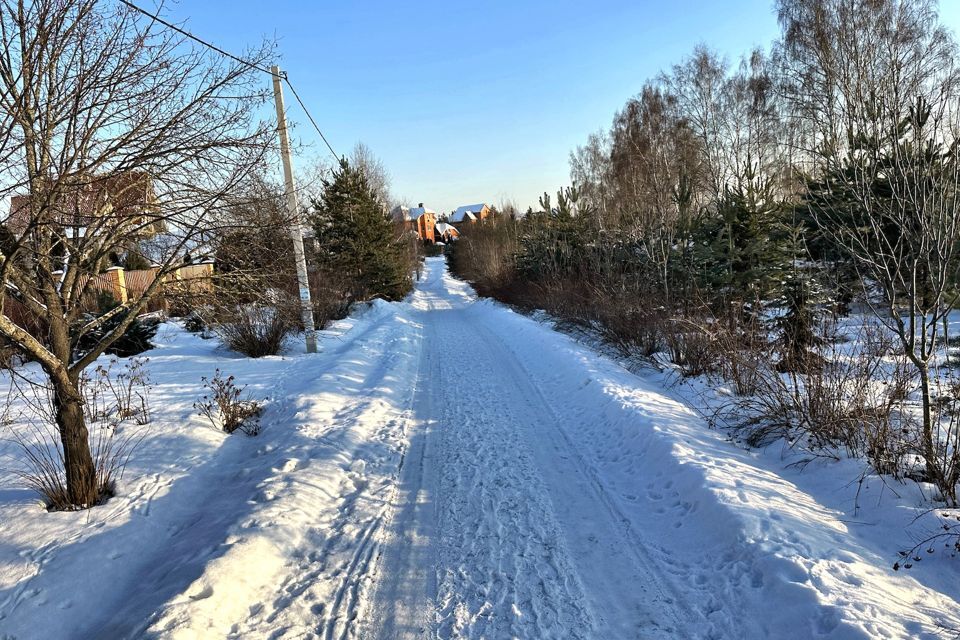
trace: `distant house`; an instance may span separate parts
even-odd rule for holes
[[[410,207],[398,206],[391,211],[391,217],[396,221],[403,224],[405,228],[413,230],[417,233],[418,237],[425,242],[434,243],[436,240],[435,236],[436,212],[424,206],[422,202],[416,207]]]
[[[453,225],[444,222],[440,222],[435,225],[436,232],[442,242],[450,242],[457,239],[460,235],[458,230]]]
[[[152,179],[145,172],[125,172],[116,175],[79,178],[76,185],[54,202],[47,205],[46,221],[63,227],[67,237],[82,238],[92,231],[96,233],[101,228],[107,233],[114,233],[118,225],[123,224],[126,235],[141,239],[151,237],[164,231],[164,224],[151,216],[156,201]],[[31,222],[32,206],[30,194],[11,197],[9,214],[4,223],[15,235],[24,232]]]
[[[492,215],[492,209],[485,203],[469,205],[459,207],[449,216],[449,222],[457,223],[483,221]]]

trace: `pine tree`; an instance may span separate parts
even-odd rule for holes
[[[791,238],[790,229],[785,220],[783,203],[776,197],[772,182],[758,175],[749,159],[738,184],[727,188],[718,205],[718,217],[705,223],[698,231],[697,254],[695,258],[699,264],[699,271],[707,289],[723,291],[731,299],[743,302],[768,301],[778,295],[784,272],[789,268],[796,253]]]
[[[586,222],[589,216],[580,214],[577,210],[579,195],[576,190],[568,187],[557,192],[557,206],[553,206],[551,196],[546,192],[539,200],[542,211],[531,213],[524,219],[526,231],[520,239],[521,251],[517,258],[518,271],[526,278],[535,281],[542,281],[586,277],[589,264],[587,248],[587,235]]]
[[[351,295],[356,299],[383,298],[389,300],[400,300],[412,289],[411,270],[408,254],[397,226],[388,216],[385,205],[379,199],[361,168],[353,166],[344,158],[330,179],[324,179],[322,195],[313,202],[314,210],[312,221],[317,240],[317,261],[321,269],[335,273],[349,281]]]
[[[845,305],[851,298],[858,278],[857,255],[862,252],[873,255],[901,254],[903,262],[896,268],[903,273],[913,273],[909,283],[919,292],[923,309],[932,306],[933,274],[928,273],[926,260],[911,261],[931,251],[918,231],[924,224],[922,207],[906,202],[905,193],[921,201],[937,190],[931,187],[938,182],[949,183],[957,147],[945,148],[943,142],[926,136],[924,128],[930,116],[930,105],[920,97],[909,114],[889,127],[874,131],[851,133],[849,139],[850,151],[820,177],[808,179],[805,197],[798,208],[812,258],[828,265],[837,278],[837,298]],[[867,106],[871,113],[883,107],[876,99]],[[890,289],[898,288],[889,282]],[[891,247],[902,247],[898,252]]]

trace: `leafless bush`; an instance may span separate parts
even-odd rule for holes
[[[907,570],[912,569],[915,563],[922,561],[924,555],[932,555],[942,546],[943,551],[951,557],[955,558],[960,552],[960,515],[954,511],[942,511],[937,514],[940,525],[924,536],[910,549],[899,551],[900,560],[894,563],[892,568],[896,571],[902,568]]]
[[[214,328],[228,348],[253,358],[275,355],[281,351],[284,341],[293,329],[294,323],[287,309],[282,306],[273,307],[259,304],[237,305],[220,309],[221,318]]]
[[[461,225],[461,237],[450,247],[449,256],[452,271],[460,277],[482,288],[492,289],[506,285],[515,279],[515,257],[520,248],[516,221],[507,217],[499,216],[482,225]]]
[[[349,314],[353,301],[349,293],[350,289],[350,281],[342,274],[327,272],[314,271],[309,274],[313,312],[315,326],[319,329],[326,327],[331,321],[342,319]],[[296,293],[291,291],[291,295]]]
[[[933,481],[944,498],[951,504],[957,504],[957,486],[960,481],[960,377],[954,369],[948,367],[939,371],[935,379],[934,401],[935,421],[938,427],[934,440],[933,454],[932,459],[925,459],[927,479]],[[917,450],[921,455],[924,449],[918,446]]]
[[[720,373],[722,355],[719,351],[712,323],[681,318],[672,318],[663,324],[663,337],[671,362],[681,367],[683,375],[693,377]]]
[[[202,378],[205,387],[209,392],[193,405],[198,412],[209,420],[213,427],[229,434],[239,430],[247,435],[254,436],[260,432],[259,417],[264,409],[261,402],[252,399],[243,393],[246,387],[236,387],[234,375],[224,378],[218,368],[212,379]]]
[[[150,359],[134,357],[124,364],[117,373],[113,375],[113,368],[119,364],[118,358],[111,359],[106,367],[98,364],[92,376],[84,375],[81,381],[81,389],[85,402],[85,413],[91,422],[113,417],[120,421],[133,418],[138,425],[145,425],[150,421],[149,394],[151,385],[148,371],[144,368]]]
[[[762,384],[762,378],[769,373],[770,355],[767,335],[758,318],[745,316],[740,311],[708,324],[709,338],[704,346],[712,351],[712,357],[717,363],[717,367],[720,376],[731,384],[735,393],[739,396],[748,396],[755,393]]]
[[[593,286],[586,289],[586,298],[581,305],[587,309],[590,319],[598,325],[604,339],[625,354],[639,354],[645,357],[650,357],[660,350],[663,343],[663,325],[668,320],[669,312],[658,304],[657,300],[633,290],[611,286]]]
[[[914,382],[909,363],[891,352],[889,338],[874,328],[865,327],[845,352],[834,343],[828,343],[819,366],[805,367],[804,372],[781,373],[769,365],[755,369],[755,387],[750,394],[737,397],[722,406],[714,415],[715,420],[733,426],[750,446],[761,446],[779,438],[828,454],[838,447],[855,456],[864,455],[879,473],[903,476],[917,428],[907,408],[907,397]]]

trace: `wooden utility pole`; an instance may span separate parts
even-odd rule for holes
[[[317,347],[313,317],[312,306],[299,212],[290,156],[290,150],[281,82],[282,77],[279,66],[275,65],[271,69],[273,76],[273,83],[285,183],[285,191],[288,213],[291,220],[290,230],[294,248],[301,307],[301,317],[304,327],[307,353],[316,353]]]

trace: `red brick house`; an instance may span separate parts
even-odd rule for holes
[[[454,211],[449,218],[449,223],[458,223],[483,221],[492,215],[492,210],[485,202],[480,204],[461,206]]]
[[[418,207],[411,208],[400,206],[396,207],[391,213],[391,217],[395,220],[403,224],[405,228],[415,231],[420,239],[425,242],[436,243],[435,227],[436,225],[436,212],[424,206],[421,202]]]

